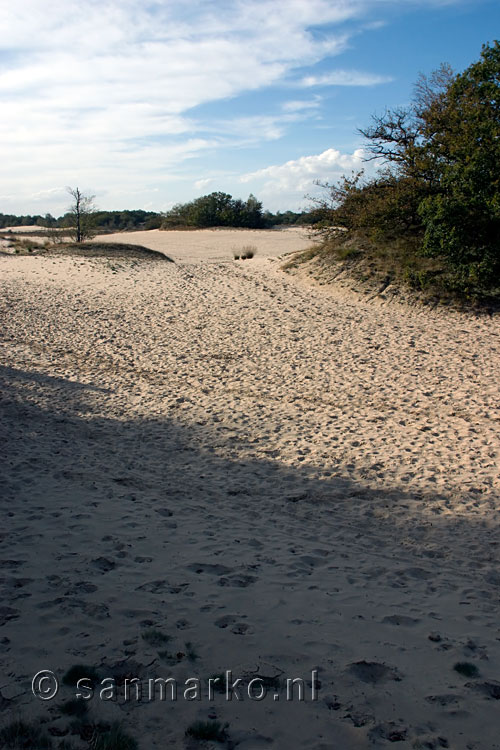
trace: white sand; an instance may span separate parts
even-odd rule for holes
[[[500,643],[498,592],[499,320],[364,301],[346,292],[318,290],[280,272],[277,256],[309,244],[300,232],[212,232],[122,233],[116,238],[164,250],[176,264],[59,257],[1,257],[2,354],[4,530],[0,549],[3,594],[0,621],[2,719],[23,715],[65,732],[70,723],[57,706],[76,691],[64,686],[55,702],[38,702],[30,693],[30,680],[39,669],[52,669],[60,678],[72,664],[93,665],[105,674],[206,679],[216,673],[310,678],[311,669],[319,669],[319,700],[289,703],[270,694],[263,701],[209,700],[126,704],[91,701],[90,718],[120,719],[142,748],[206,747],[183,736],[191,721],[213,717],[229,723],[229,738],[240,750],[305,748],[346,750],[371,747],[499,749]],[[259,249],[253,261],[233,262],[231,247],[251,244]],[[141,636],[154,627],[172,638],[165,646],[150,646]],[[465,678],[452,669],[458,661],[475,664],[481,676]],[[188,641],[199,655],[193,663],[183,656]],[[73,735],[74,748],[89,746]]]

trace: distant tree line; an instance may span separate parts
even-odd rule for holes
[[[92,225],[94,230],[106,232],[160,228],[163,218],[161,213],[140,210],[106,211],[96,210],[92,212]],[[0,229],[19,226],[37,226],[41,228],[66,228],[72,226],[74,221],[74,215],[73,211],[69,211],[57,219],[49,213],[44,215],[27,215],[19,216],[0,213]]]
[[[262,211],[262,204],[251,195],[247,201],[235,200],[230,196],[220,199],[213,196],[227,196],[223,193],[214,193],[186,204],[179,204],[168,212],[162,213],[140,210],[107,211],[93,210],[91,216],[93,232],[111,232],[155,229],[159,228],[192,227],[199,228],[215,226],[227,226],[253,228],[268,228],[280,226],[305,225],[320,221],[321,217],[314,211],[295,212],[290,210],[282,212]],[[63,229],[75,226],[75,210],[70,210],[57,219],[49,213],[44,215],[27,215],[19,216],[0,213],[0,228],[20,226],[31,226],[49,229]]]
[[[429,76],[419,76],[411,106],[387,111],[381,116],[374,117],[371,127],[360,131],[366,139],[370,159],[382,159],[383,167],[372,179],[366,179],[362,172],[343,178],[335,184],[322,184],[326,192],[316,203],[317,228],[327,242],[344,257],[357,244],[360,256],[367,252],[379,258],[384,254],[404,266],[407,278],[417,289],[435,285],[469,299],[500,298],[500,43],[496,41],[491,45],[484,45],[480,58],[462,73],[456,74],[445,64]]]
[[[175,205],[172,209],[164,214],[162,225],[162,229],[186,228],[232,227],[254,229],[263,229],[281,225],[299,225],[309,224],[320,219],[315,212],[308,211],[302,212],[289,211],[273,213],[269,211],[263,211],[262,204],[252,193],[246,201],[234,198],[229,194],[222,192],[214,192],[189,202]]]

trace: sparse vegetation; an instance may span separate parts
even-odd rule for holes
[[[84,243],[65,243],[55,246],[46,246],[39,249],[39,254],[54,255],[69,255],[87,257],[100,257],[112,260],[128,260],[135,259],[143,261],[145,260],[162,262],[166,261],[171,263],[175,262],[170,257],[162,253],[140,245],[135,245],[126,243],[104,242],[86,242]]]
[[[19,719],[12,722],[0,730],[0,747],[16,750],[22,750],[26,748],[36,748],[36,750],[48,750],[53,747],[52,740],[33,722],[29,723]]]
[[[196,721],[187,728],[185,734],[199,740],[203,740],[221,742],[225,742],[228,736],[227,731],[229,724],[223,724],[216,720],[211,720],[209,721]]]
[[[138,750],[138,743],[134,738],[125,732],[119,723],[115,723],[107,730],[98,734],[95,742],[93,746],[95,750]]]
[[[243,246],[241,252],[241,258],[242,260],[249,259],[253,258],[255,255],[257,251],[256,247],[251,245],[247,245],[249,246]]]
[[[177,664],[185,658],[186,654],[183,652],[172,653],[167,650],[158,651],[158,656],[164,661],[171,666]]]
[[[238,259],[244,260],[253,258],[257,252],[256,246],[252,245],[247,245],[239,249],[233,249],[233,256],[235,260],[240,260]]]

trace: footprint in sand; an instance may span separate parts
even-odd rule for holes
[[[115,562],[104,557],[100,557],[92,560],[91,564],[103,573],[106,573],[112,570],[117,566]]]
[[[15,619],[19,617],[19,610],[17,610],[7,606],[2,606],[4,607],[0,607],[0,626],[4,625],[11,620]]]
[[[187,566],[186,565],[187,569],[199,574],[205,573],[220,576],[228,574],[232,572],[231,569],[226,566],[218,564],[193,563]]]
[[[405,626],[409,627],[417,625],[421,620],[413,618],[403,615],[398,615],[396,614],[394,615],[387,616],[382,619],[382,623],[387,624],[398,626]]]
[[[382,663],[374,662],[368,662],[365,660],[353,663],[348,667],[348,671],[360,680],[368,684],[377,684],[377,683],[391,680],[396,681],[400,681],[402,676],[397,669]]]
[[[246,575],[239,575],[235,575],[230,577],[223,577],[219,579],[218,584],[220,586],[227,586],[243,588],[247,587],[256,581],[258,579],[254,576]]]

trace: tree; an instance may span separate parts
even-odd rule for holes
[[[500,275],[500,44],[497,40],[492,46],[483,46],[481,58],[453,80],[448,88],[438,111],[430,108],[427,118],[428,140],[428,151],[434,162],[439,184],[422,202],[419,210],[425,226],[424,251],[431,256],[445,255],[457,270],[457,280],[464,287],[497,283]]]
[[[188,203],[175,205],[165,216],[162,226],[165,228],[179,226],[209,227],[226,226],[258,228],[263,226],[262,204],[251,194],[245,203],[240,199],[233,199],[232,195],[218,191],[198,198]]]
[[[94,233],[94,215],[97,210],[94,201],[95,196],[86,196],[80,191],[78,187],[74,188],[68,187],[67,191],[73,199],[66,216],[71,223],[72,236],[78,244],[92,237]]]
[[[412,105],[404,109],[386,110],[384,115],[374,117],[371,127],[359,132],[367,139],[368,159],[381,159],[385,167],[373,179],[362,181],[360,175],[342,179],[338,185],[324,185],[329,191],[328,198],[320,204],[324,226],[319,227],[326,237],[335,225],[351,230],[368,230],[371,235],[380,239],[383,233],[403,240],[419,238],[419,255],[440,259],[447,268],[450,285],[470,297],[500,286],[500,43],[496,41],[491,45],[484,45],[480,58],[462,73],[455,76],[448,65],[443,65],[428,77],[421,75],[416,84]]]

